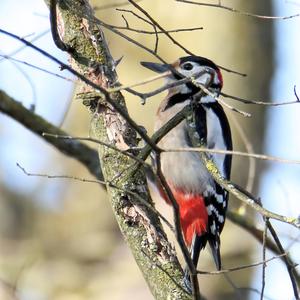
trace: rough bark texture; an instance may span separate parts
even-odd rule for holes
[[[133,160],[119,152],[100,146],[98,151],[104,177],[107,182],[111,181],[125,191],[123,192],[107,187],[113,210],[121,230],[147,282],[152,293],[156,299],[191,299],[182,288],[182,269],[175,255],[174,250],[168,242],[157,215],[151,210],[137,201],[132,195],[128,195],[126,191],[134,192],[145,199],[151,201],[146,188],[146,181],[144,173],[139,169],[132,177]],[[57,8],[57,20],[60,37],[67,45],[73,49],[70,60],[71,66],[92,81],[105,88],[113,86],[117,82],[117,77],[114,71],[114,62],[109,52],[101,29],[90,21],[93,16],[88,2],[83,0],[75,0],[71,1],[59,1]],[[111,107],[101,99],[101,95],[86,85],[82,85],[79,97],[91,108],[92,114],[91,128],[94,136],[101,141],[117,146],[121,150],[126,150],[131,146],[136,146],[137,140],[135,133],[128,125],[126,121]],[[121,104],[126,109],[124,99],[120,93],[112,93],[111,98]]]

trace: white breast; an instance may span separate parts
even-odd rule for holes
[[[166,178],[166,180],[176,188],[184,190],[190,193],[203,193],[214,188],[214,181],[203,164],[197,152],[169,152],[162,154],[161,159],[162,172]],[[187,133],[186,126],[186,122],[184,120],[172,130],[160,141],[159,146],[163,148],[182,148],[191,147]],[[188,100],[182,103],[177,104],[165,111],[159,113],[155,128],[156,131],[158,129],[163,125],[186,105],[189,101]],[[161,114],[163,114],[164,121],[161,121]]]

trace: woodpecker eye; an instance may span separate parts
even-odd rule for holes
[[[192,70],[193,68],[193,64],[189,63],[186,63],[182,66],[184,70]]]

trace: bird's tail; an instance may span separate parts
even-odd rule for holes
[[[214,239],[208,239],[209,243],[212,253],[215,263],[217,270],[221,270],[221,265],[220,248],[220,241],[219,237],[215,237]]]

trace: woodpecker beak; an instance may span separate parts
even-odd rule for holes
[[[170,65],[168,64],[164,64],[149,62],[140,62],[142,66],[143,66],[157,73],[163,73],[170,70]]]

